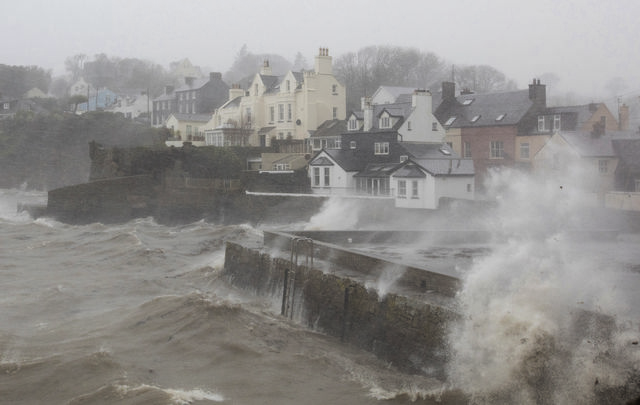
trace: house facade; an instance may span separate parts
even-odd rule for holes
[[[224,144],[237,144],[240,137],[247,146],[270,146],[272,139],[283,140],[287,139],[300,140],[308,139],[309,131],[316,130],[324,121],[345,118],[346,100],[345,88],[334,76],[332,70],[332,59],[327,49],[321,48],[315,59],[314,71],[295,72],[291,71],[282,76],[274,76],[267,60],[245,90],[236,85],[232,86],[227,102],[215,111],[212,120],[207,126],[207,133]]]
[[[170,115],[165,124],[165,126],[172,132],[172,138],[165,142],[167,146],[172,146],[181,147],[184,142],[190,142],[194,146],[205,146],[206,144],[204,136],[203,127],[211,118],[211,114],[185,114],[175,113]]]
[[[319,194],[368,196],[394,199],[396,207],[430,209],[437,208],[443,198],[474,199],[473,175],[473,162],[468,159],[462,159],[444,142],[445,132],[433,114],[431,94],[427,91],[415,90],[410,94],[398,95],[393,103],[373,104],[369,99],[363,100],[363,112],[351,113],[346,121],[347,130],[339,135],[339,140],[335,140],[336,134],[329,131],[319,131],[320,145],[331,144],[329,139],[334,139],[333,147],[323,147],[309,162],[309,174],[312,191]],[[349,120],[356,121],[356,125],[350,124]]]

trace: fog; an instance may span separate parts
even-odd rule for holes
[[[2,63],[13,65],[37,65],[63,74],[65,57],[81,54],[91,56],[102,53],[112,56],[151,60],[164,66],[186,57],[195,65],[214,71],[226,72],[243,44],[256,54],[265,53],[279,54],[292,61],[299,51],[310,61],[318,47],[327,47],[334,57],[371,45],[403,46],[434,53],[454,65],[490,65],[503,72],[522,89],[534,77],[554,77],[554,86],[548,90],[604,97],[612,96],[606,86],[614,77],[622,78],[626,83],[625,93],[640,88],[636,70],[640,57],[635,46],[639,28],[635,20],[640,11],[640,3],[630,0],[623,0],[611,3],[590,0],[574,1],[530,0],[515,3],[505,0],[487,1],[429,2],[404,0],[391,4],[379,0],[340,2],[335,0],[298,2],[275,0],[266,7],[259,1],[221,2],[194,0],[182,2],[160,0],[83,2],[79,0],[48,1],[29,0],[11,5],[11,11],[0,15],[0,35],[11,40],[4,48]]]

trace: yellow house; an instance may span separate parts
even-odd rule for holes
[[[259,72],[255,75],[248,88],[244,90],[235,85],[229,90],[229,100],[214,112],[212,119],[205,127],[205,134],[208,144],[225,145],[270,146],[272,139],[306,139],[309,135],[308,131],[317,129],[324,121],[335,119],[346,119],[346,95],[345,88],[334,76],[332,70],[332,59],[327,48],[321,48],[315,59],[314,71],[288,72],[282,76],[274,76],[267,60]]]

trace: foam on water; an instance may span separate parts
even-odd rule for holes
[[[628,386],[630,374],[634,369],[638,372],[640,352],[631,342],[638,339],[637,323],[631,328],[620,324],[623,307],[630,297],[619,288],[620,272],[615,263],[604,260],[594,260],[599,251],[590,251],[587,243],[573,239],[569,231],[593,224],[579,179],[574,176],[554,181],[530,177],[513,171],[496,172],[490,179],[489,190],[499,196],[495,217],[487,218],[487,225],[498,242],[488,255],[477,258],[464,278],[464,286],[457,296],[463,320],[453,326],[450,334],[451,360],[449,366],[449,378],[452,383],[472,396],[473,404],[597,403],[617,391],[639,388]],[[624,318],[633,324],[638,318],[633,319]],[[638,277],[632,279],[638,288]]]

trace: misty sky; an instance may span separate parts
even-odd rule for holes
[[[620,0],[608,2],[600,0],[466,0],[444,1],[410,0],[327,0],[323,1],[249,0],[108,0],[23,0],[5,8],[0,18],[0,35],[5,39],[0,63],[12,65],[38,65],[62,75],[66,57],[81,53],[91,56],[102,52],[111,57],[133,57],[153,61],[167,67],[170,62],[188,57],[193,64],[224,72],[228,70],[241,46],[246,43],[250,52],[279,54],[292,61],[299,50],[311,63],[319,47],[327,47],[333,57],[371,45],[386,45],[410,47],[433,52],[448,62],[456,64],[488,64],[503,72],[523,89],[534,78],[551,71],[561,79],[557,87],[565,91],[606,96],[606,83],[615,76],[622,77],[632,91],[640,90],[640,51],[637,44],[640,31],[640,0]]]

